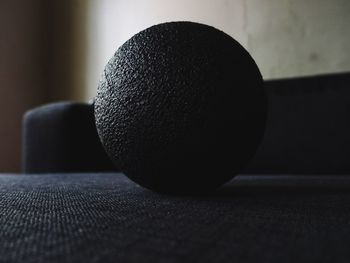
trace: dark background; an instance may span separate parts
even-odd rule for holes
[[[0,0],[0,96],[1,100],[0,107],[0,172],[20,172],[20,153],[21,121],[24,111],[47,102],[62,100],[80,100],[81,96],[79,92],[83,84],[78,82],[82,80],[79,76],[79,72],[83,70],[84,58],[80,55],[84,50],[84,41],[79,42],[79,48],[75,40],[80,34],[84,34],[84,23],[85,17],[83,1],[73,1],[69,0],[57,1],[35,0],[28,1],[14,0]],[[79,31],[77,31],[75,25],[79,19]],[[72,69],[78,66],[79,71]]]

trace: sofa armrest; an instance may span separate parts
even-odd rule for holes
[[[117,170],[109,159],[100,143],[95,126],[93,104],[68,102],[61,102],[42,106],[29,111],[25,114],[23,119],[22,158],[22,167],[23,173],[46,173],[69,172],[113,171]]]

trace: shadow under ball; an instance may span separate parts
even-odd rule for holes
[[[252,158],[263,136],[267,110],[267,102],[259,69],[250,55],[239,43],[225,33],[207,25],[189,22],[172,22],[153,26],[135,35],[119,48],[106,66],[98,87],[98,93],[95,99],[95,110],[96,126],[102,143],[107,153],[114,163],[132,180],[142,186],[159,192],[182,193],[192,193],[208,191],[217,188],[237,174]]]

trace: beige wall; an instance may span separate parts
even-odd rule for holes
[[[226,32],[235,38],[252,54],[266,79],[345,71],[350,71],[350,57],[349,53],[350,41],[350,0],[175,0],[89,0],[88,38],[86,88],[84,96],[89,99],[95,95],[97,83],[105,64],[119,46],[135,33],[151,25],[167,21],[187,20],[210,24]]]
[[[37,0],[0,0],[0,101],[0,172],[19,172],[21,163],[21,126],[23,113],[27,110],[42,104],[59,100],[81,100],[85,98],[85,45],[86,41],[85,35],[86,0],[61,0],[57,1]]]
[[[42,24],[44,11],[41,0],[30,1],[8,0],[4,0],[0,2],[0,34],[1,38],[0,43],[0,172],[18,172],[20,168],[20,153],[21,123],[22,115],[24,111],[41,103],[47,99],[48,94],[44,87],[47,81],[46,76],[47,70],[44,62],[47,57],[47,48],[46,27]]]

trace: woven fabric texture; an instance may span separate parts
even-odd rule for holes
[[[173,196],[157,194],[137,186],[121,174],[58,174],[54,175],[28,175],[24,176],[6,175],[0,176],[0,262],[256,262],[350,262],[350,177],[298,177],[240,176],[213,194],[198,196]]]

